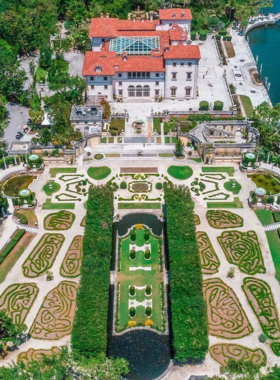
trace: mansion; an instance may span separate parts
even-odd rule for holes
[[[116,99],[120,101],[124,100],[133,102],[136,98],[149,98],[153,100],[168,99],[188,99],[197,97],[197,82],[199,61],[201,57],[199,47],[191,43],[190,36],[192,15],[189,9],[160,9],[158,19],[154,20],[154,12],[149,12],[149,20],[143,14],[138,21],[134,16],[128,20],[120,20],[116,18],[110,18],[108,14],[99,18],[92,19],[89,31],[89,36],[92,42],[92,51],[86,52],[83,69],[83,74],[87,82],[87,99],[93,99],[104,98],[109,101]]]

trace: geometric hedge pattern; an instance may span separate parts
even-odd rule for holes
[[[243,289],[250,305],[257,317],[264,333],[271,339],[280,339],[280,325],[279,318],[277,310],[271,290],[270,286],[264,281],[257,278],[252,277],[248,277],[243,280]]]
[[[83,240],[83,236],[79,235],[75,236],[68,250],[61,266],[60,271],[61,276],[66,277],[76,277],[80,275],[80,269],[82,258]]]
[[[55,213],[49,214],[44,220],[44,228],[47,230],[68,230],[72,225],[75,219],[75,215],[68,211],[62,210]]]
[[[14,325],[22,325],[24,322],[28,313],[36,298],[38,294],[39,290],[35,283],[18,283],[9,286],[5,289],[0,298],[0,310],[5,311],[8,316],[12,318]]]
[[[218,240],[226,256],[228,261],[232,264],[238,265],[241,272],[252,275],[259,273],[265,273],[266,271],[263,260],[263,257],[260,248],[257,235],[256,235],[255,231],[249,231],[245,232],[237,231],[224,231]]]
[[[75,310],[76,308],[76,298],[78,287],[78,283],[67,281],[62,281],[60,284],[48,293],[43,302],[30,330],[31,337],[39,339],[52,340],[59,339],[71,333]]]
[[[61,350],[57,347],[53,347],[50,349],[35,349],[31,348],[27,350],[29,351],[22,352],[18,355],[17,362],[19,363],[23,363],[27,366],[29,362],[34,361],[40,361],[42,360],[44,356],[50,357],[54,355],[59,355]]]
[[[241,338],[252,333],[253,329],[234,291],[219,278],[210,279],[204,280],[203,285],[204,296],[207,304],[207,312],[208,318],[209,334],[219,337],[232,339],[233,338]]]
[[[205,232],[201,231],[200,231],[196,233],[197,241],[199,248],[200,259],[201,263],[202,271],[203,274],[212,274],[217,273],[220,265],[220,262],[218,257],[212,245],[208,236]]]
[[[26,260],[23,265],[23,272],[24,276],[33,278],[41,275],[45,272],[52,267],[54,261],[63,243],[65,238],[62,234],[44,234],[40,240],[37,245],[30,254]]]
[[[206,215],[209,225],[214,228],[218,229],[235,228],[242,227],[243,225],[243,218],[236,214],[229,211],[221,210],[208,210]]]
[[[238,360],[242,360],[246,362],[250,361],[256,365],[265,365],[266,361],[266,356],[265,352],[261,349],[251,349],[240,345],[234,344],[216,344],[211,346],[209,351],[212,358],[218,362],[222,366],[227,366],[229,359]]]

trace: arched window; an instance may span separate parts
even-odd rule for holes
[[[143,91],[143,96],[146,97],[150,97],[150,87],[147,85],[145,85]]]
[[[187,87],[185,88],[186,92],[186,96],[188,97],[192,95],[191,94],[192,87]]]
[[[142,97],[142,86],[138,85],[137,87],[136,85],[136,97]]]
[[[128,96],[131,97],[135,97],[135,87],[133,86],[129,86],[128,89]]]
[[[171,93],[171,97],[176,97],[177,87],[171,87],[170,89]]]

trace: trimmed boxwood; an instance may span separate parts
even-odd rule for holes
[[[74,320],[71,341],[72,349],[75,357],[96,357],[100,355],[106,355],[107,347],[107,324],[109,301],[110,271],[110,266],[112,250],[112,231],[113,209],[113,192],[108,186],[91,186],[89,190],[89,195],[87,203],[87,210],[85,230],[83,242],[83,255],[81,267],[81,276],[80,285],[77,297],[77,308]]]
[[[133,318],[134,317],[136,313],[136,309],[133,307],[131,307],[129,311],[130,318],[131,316]]]
[[[130,296],[135,296],[135,291],[136,293],[135,289],[135,286],[130,286],[129,291]]]
[[[206,305],[203,296],[203,288],[202,273],[200,259],[196,237],[196,231],[194,213],[194,203],[191,198],[190,191],[184,186],[177,187],[165,187],[166,216],[169,260],[170,268],[170,296],[171,306],[174,356],[176,361],[183,362],[188,361],[193,363],[200,362],[205,359],[209,344],[208,337]]]
[[[199,110],[204,111],[208,111],[209,109],[209,103],[206,101],[201,101],[199,105]]]
[[[147,307],[145,313],[147,317],[150,317],[152,313],[152,311],[151,307]]]
[[[223,110],[223,105],[225,104],[221,101],[215,101],[214,104],[214,110],[219,111],[219,110]]]
[[[149,241],[150,235],[150,231],[149,230],[145,230],[144,235],[144,237],[145,241]]]
[[[200,29],[199,34],[200,37],[198,38],[202,41],[205,41],[207,38],[207,30],[201,30]]]
[[[130,237],[131,241],[135,241],[136,239],[136,235],[135,231],[131,231],[130,233]]]
[[[135,260],[136,256],[136,254],[135,250],[131,250],[130,253],[130,258],[131,260]]]
[[[152,290],[151,285],[146,285],[146,295],[149,296],[151,295]]]
[[[155,187],[157,190],[161,190],[163,188],[163,184],[161,182],[157,182],[159,183],[156,183]]]
[[[126,189],[127,187],[127,185],[125,181],[122,181],[120,185],[121,190],[122,189]]]
[[[145,250],[145,258],[146,260],[150,260],[151,256],[151,253],[149,249]]]

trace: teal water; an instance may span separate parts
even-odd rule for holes
[[[261,75],[263,82],[264,82],[266,76],[271,85],[269,92],[270,97],[273,104],[280,103],[280,21],[275,25],[267,28],[263,27],[254,29],[248,33],[249,41],[251,49],[255,58],[258,56],[258,68],[260,69],[262,64],[262,70]],[[280,12],[280,0],[274,0],[274,7],[269,9],[269,12],[278,13]]]

